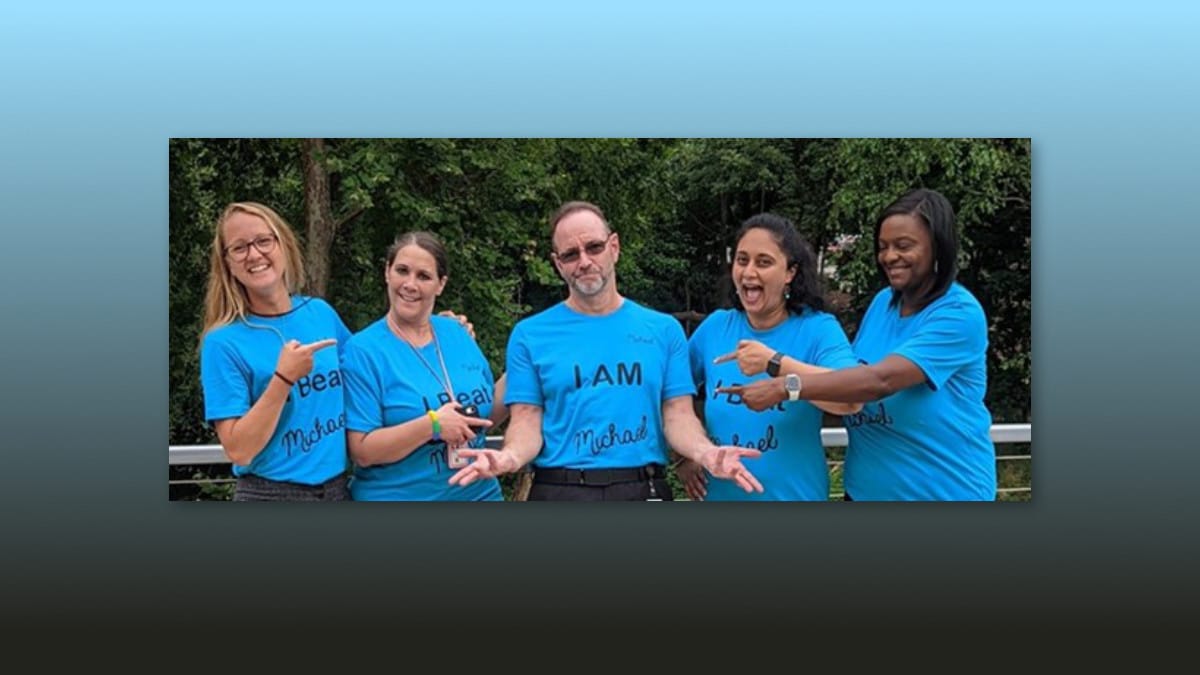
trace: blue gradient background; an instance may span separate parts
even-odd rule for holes
[[[25,624],[154,624],[255,621],[230,609],[246,598],[271,609],[274,625],[385,619],[394,626],[466,615],[477,621],[567,620],[612,625],[790,622],[834,625],[1167,625],[1195,614],[1199,456],[1192,427],[1195,271],[1198,157],[1197,10],[1183,3],[1000,4],[840,2],[835,9],[766,2],[593,4],[441,2],[435,10],[402,10],[383,2],[201,3],[193,10],[155,3],[48,2],[0,9],[0,183],[3,418],[5,436],[0,605]],[[167,142],[171,136],[1032,136],[1034,146],[1035,502],[1028,504],[962,505],[461,505],[227,506],[166,501],[168,265]]]

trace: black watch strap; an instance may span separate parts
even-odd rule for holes
[[[771,377],[776,377],[779,375],[782,359],[784,355],[782,352],[775,352],[769,360],[766,367],[766,373]]]

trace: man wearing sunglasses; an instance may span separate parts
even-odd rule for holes
[[[734,481],[744,490],[762,492],[762,486],[740,460],[760,456],[758,450],[713,444],[696,416],[691,402],[696,390],[690,374],[686,337],[677,320],[621,296],[616,287],[615,267],[620,255],[620,236],[610,228],[599,206],[576,200],[562,205],[550,219],[552,258],[569,291],[568,299],[517,323],[508,341],[507,360],[509,423],[502,449],[461,450],[472,462],[449,479],[452,484],[463,485],[520,469],[532,461],[535,478],[528,500],[606,501],[669,500],[673,498],[665,473],[669,447],[705,467],[714,476]]]

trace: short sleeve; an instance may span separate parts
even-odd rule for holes
[[[337,348],[340,356],[344,358],[346,346],[352,334],[338,314],[334,311],[333,315],[336,325],[336,338],[338,342]]]
[[[699,325],[688,340],[689,361],[691,372],[692,380],[698,391],[704,387],[706,376],[706,368],[704,350],[708,331],[706,328],[707,320]]]
[[[918,366],[925,374],[929,384],[934,389],[938,389],[958,370],[968,364],[975,362],[987,351],[987,332],[986,321],[981,307],[975,302],[955,301],[941,305],[930,306],[930,311],[913,335],[892,352],[906,358]]]
[[[532,360],[531,349],[521,323],[518,323],[511,333],[506,352],[506,364],[507,386],[504,403],[509,406],[516,404],[530,404],[544,407],[544,400],[539,380]]]
[[[818,327],[818,334],[811,364],[837,370],[857,366],[858,362],[844,331],[840,324],[834,316],[826,313],[821,313],[814,316]]]
[[[245,371],[232,345],[210,334],[203,341],[201,349],[200,368],[206,420],[210,422],[232,418],[238,418],[246,414],[252,406],[251,393],[251,374]]]
[[[366,433],[384,426],[382,398],[382,386],[373,363],[362,347],[354,342],[349,342],[344,351],[342,369],[344,388],[346,416],[346,427],[351,430]]]
[[[689,353],[687,341],[681,325],[672,317],[667,316],[664,325],[664,336],[667,349],[667,365],[665,375],[662,400],[664,401],[684,395],[691,396],[695,395],[696,389],[691,368],[689,364]]]

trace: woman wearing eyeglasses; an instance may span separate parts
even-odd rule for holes
[[[345,417],[339,351],[351,335],[339,316],[324,300],[296,294],[305,277],[298,241],[288,224],[271,208],[252,202],[231,203],[218,219],[212,244],[200,362],[206,419],[212,424],[237,477],[234,501],[335,501],[348,499]]]
[[[399,236],[387,252],[384,274],[389,305],[386,315],[354,335],[346,346],[345,359],[348,447],[355,466],[350,488],[356,501],[495,501],[503,499],[499,483],[494,477],[462,488],[449,484],[448,478],[467,462],[458,456],[459,449],[484,447],[487,428],[505,420],[508,410],[503,404],[505,377],[495,381],[486,357],[457,319],[432,315],[433,305],[448,281],[447,253],[437,236],[427,232],[412,232]]]
[[[724,481],[712,481],[695,463],[685,459],[677,471],[690,497],[711,501],[744,500],[827,501],[830,475],[820,434],[823,410],[837,414],[856,413],[862,405],[818,402],[774,406],[759,413],[748,409],[738,396],[720,393],[718,389],[791,373],[803,373],[854,366],[856,362],[847,338],[836,318],[824,312],[815,256],[789,219],[772,214],[760,214],[747,219],[735,236],[735,251],[731,267],[732,309],[718,310],[704,320],[688,341],[693,375],[703,400],[705,427],[715,442],[753,448],[763,453],[754,463],[755,474],[763,485],[763,493],[747,493]]]

